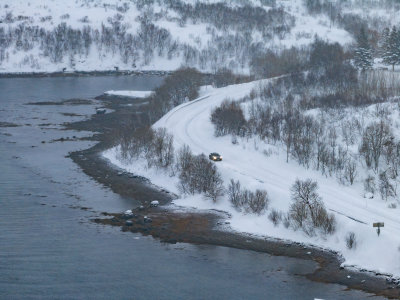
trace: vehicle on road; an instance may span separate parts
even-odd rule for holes
[[[210,153],[209,155],[209,159],[215,161],[222,161],[222,156],[220,154],[213,152],[215,153]]]

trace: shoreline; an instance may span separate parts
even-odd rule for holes
[[[93,71],[68,71],[64,72],[60,71],[52,72],[18,72],[0,73],[0,78],[30,78],[53,77],[68,77],[103,76],[129,76],[150,75],[154,75],[163,76],[171,74],[173,71],[148,70],[98,70],[100,71],[95,70]]]
[[[128,218],[121,213],[110,214],[104,211],[104,218],[98,218],[91,220],[96,223],[105,225],[118,226],[124,231],[138,232],[144,235],[149,235],[163,242],[172,243],[181,242],[195,244],[205,244],[229,247],[267,253],[276,256],[284,256],[315,261],[320,266],[312,273],[304,276],[313,281],[343,285],[350,289],[360,290],[369,293],[394,299],[400,299],[400,286],[391,281],[389,277],[364,270],[356,270],[341,267],[342,258],[335,252],[294,242],[269,238],[262,238],[226,230],[224,217],[219,213],[210,211],[200,212],[173,210],[166,209],[163,205],[170,203],[174,198],[172,194],[151,184],[149,180],[141,177],[135,177],[130,174],[123,173],[101,156],[102,151],[112,146],[112,142],[107,138],[126,117],[136,113],[141,109],[137,105],[141,100],[135,99],[127,100],[107,95],[95,98],[102,101],[104,106],[114,111],[103,115],[94,115],[88,120],[67,124],[68,129],[98,132],[91,138],[99,143],[91,148],[71,153],[70,157],[86,174],[122,196],[133,199],[133,206],[143,205],[144,209],[133,209],[133,215]],[[150,208],[149,203],[153,200],[158,200],[161,206],[156,208]],[[135,103],[134,109],[126,107],[127,103]],[[150,217],[153,222],[144,222],[144,216]]]

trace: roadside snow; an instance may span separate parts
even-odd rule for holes
[[[110,95],[121,96],[125,97],[136,98],[145,98],[151,95],[152,93],[152,91],[130,91],[124,90],[120,91],[114,90],[109,90],[111,91],[107,91],[103,94]]]
[[[240,180],[243,186],[251,190],[259,188],[266,189],[271,199],[270,207],[266,213],[260,216],[245,214],[236,211],[225,196],[215,204],[201,196],[184,197],[174,201],[175,205],[201,209],[216,209],[228,212],[231,216],[231,230],[258,235],[262,237],[274,237],[311,244],[338,251],[345,257],[345,264],[380,272],[400,275],[400,222],[398,209],[388,209],[386,203],[378,198],[372,199],[364,199],[361,184],[350,187],[340,185],[335,178],[328,178],[311,169],[307,170],[293,162],[286,163],[284,154],[278,151],[268,157],[262,152],[263,146],[255,139],[239,139],[238,145],[232,145],[230,137],[214,137],[213,126],[210,121],[210,111],[226,98],[237,99],[247,95],[253,87],[258,85],[259,81],[216,89],[211,87],[202,88],[199,99],[181,105],[173,109],[152,126],[155,128],[164,127],[174,135],[175,150],[187,143],[195,154],[208,153],[216,151],[224,155],[224,161],[216,163],[226,185],[230,179]],[[310,237],[299,231],[288,230],[281,224],[275,227],[267,217],[271,208],[286,212],[290,204],[290,187],[297,178],[303,179],[310,178],[317,181],[319,185],[319,192],[329,210],[335,213],[338,223],[337,231],[334,235]],[[143,161],[126,162],[118,158],[118,147],[105,151],[104,156],[119,167],[148,178],[155,184],[178,194],[177,178],[158,170],[146,168]],[[346,248],[345,236],[351,231],[356,234],[357,247],[354,251]],[[378,238],[372,222],[386,222]]]

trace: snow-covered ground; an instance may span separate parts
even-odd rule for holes
[[[241,35],[243,32],[222,32],[209,23],[195,23],[189,20],[184,24],[179,24],[179,17],[176,12],[172,10],[166,11],[164,7],[156,3],[148,5],[146,12],[150,17],[158,14],[164,16],[155,18],[154,25],[167,30],[179,46],[176,53],[169,58],[164,54],[155,53],[151,60],[145,62],[140,51],[134,63],[129,59],[124,62],[118,50],[108,51],[92,44],[87,54],[74,54],[64,55],[63,60],[56,63],[51,61],[48,53],[44,53],[40,43],[35,44],[34,48],[24,49],[16,42],[5,48],[0,54],[4,59],[0,60],[0,73],[31,72],[61,72],[65,67],[67,71],[90,71],[113,70],[116,66],[121,70],[175,70],[183,65],[187,65],[184,60],[185,52],[183,48],[187,45],[199,50],[205,50],[213,47],[212,30],[220,38],[230,33]],[[144,11],[139,11],[135,3],[118,0],[95,0],[91,1],[83,0],[69,1],[53,0],[39,1],[3,0],[0,4],[0,28],[6,30],[23,26],[37,27],[48,32],[63,23],[74,29],[82,29],[87,26],[102,33],[102,26],[110,26],[110,21],[118,15],[121,19],[121,24],[126,27],[126,33],[136,35],[140,27]],[[308,15],[301,0],[277,0],[277,7],[281,7],[290,15],[294,17],[296,25],[289,33],[282,36],[265,39],[258,30],[252,31],[250,43],[255,45],[259,43],[270,49],[281,50],[286,47],[298,47],[310,44],[316,35],[320,38],[345,45],[354,41],[347,31],[336,26],[332,26],[326,16],[312,16]],[[224,3],[228,5],[234,6],[250,4],[267,10],[271,8],[259,0],[247,1],[231,0]],[[232,57],[223,62],[218,62],[220,67],[235,65],[239,57]],[[250,73],[248,64],[238,66],[233,67],[233,71],[240,73]],[[204,66],[188,63],[192,67],[196,67],[204,71],[213,71],[210,65]],[[214,1],[202,0],[206,3],[214,3],[222,1]],[[197,1],[184,1],[192,4]]]
[[[204,209],[216,209],[223,210],[231,214],[231,229],[240,232],[304,242],[339,251],[345,259],[345,264],[376,271],[394,274],[400,277],[400,221],[398,209],[390,209],[385,202],[378,198],[372,199],[364,198],[361,184],[349,187],[341,185],[334,178],[321,176],[320,172],[305,169],[294,162],[286,163],[285,156],[281,151],[268,156],[261,151],[262,147],[257,140],[239,140],[239,144],[233,145],[230,137],[214,137],[214,129],[210,119],[210,111],[227,98],[238,99],[250,93],[260,82],[253,82],[220,88],[203,87],[199,99],[180,105],[169,112],[154,125],[155,128],[164,127],[174,135],[175,150],[187,143],[195,154],[217,152],[223,155],[224,161],[216,163],[226,185],[230,179],[240,180],[242,185],[251,190],[259,188],[267,190],[271,199],[270,207],[266,213],[260,216],[236,212],[225,196],[215,204],[201,196],[183,197],[174,201],[174,205]],[[311,178],[319,183],[319,193],[328,209],[334,213],[339,224],[335,235],[309,237],[299,230],[286,229],[282,224],[275,227],[267,216],[271,208],[287,211],[290,204],[290,188],[297,178],[302,179]],[[150,178],[153,183],[177,193],[177,179],[158,170],[147,169],[143,161],[126,162],[118,158],[118,148],[105,151],[104,156],[113,163],[132,172]],[[345,236],[351,231],[356,234],[358,248],[351,250],[346,248]],[[384,222],[385,226],[378,237],[372,222]]]
[[[119,96],[134,98],[145,98],[151,95],[152,93],[152,91],[139,91],[121,90],[123,91],[109,90],[111,91],[106,91],[104,94],[108,95]]]

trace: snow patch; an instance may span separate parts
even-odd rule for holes
[[[120,96],[132,98],[146,98],[150,96],[153,92],[151,91],[129,91],[125,90],[120,91],[116,90],[109,90],[111,91],[107,91],[103,94],[109,95]]]

